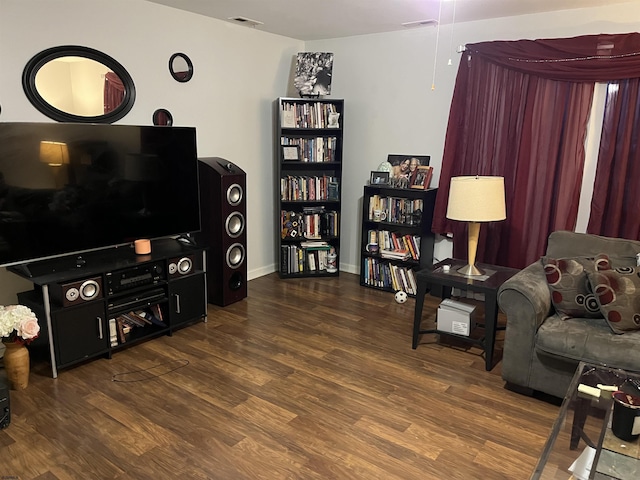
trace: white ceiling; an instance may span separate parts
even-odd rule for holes
[[[535,13],[626,3],[635,3],[629,7],[637,10],[640,0],[147,0],[152,2],[227,21],[231,18],[242,17],[263,23],[255,26],[245,23],[247,27],[306,41],[403,30],[401,23],[440,19],[442,24],[446,24]]]

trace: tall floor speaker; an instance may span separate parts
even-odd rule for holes
[[[207,258],[208,303],[225,306],[247,297],[246,222],[246,173],[236,165],[222,158],[217,157],[199,158],[199,171],[201,214],[201,232],[195,236],[199,244],[209,247]]]

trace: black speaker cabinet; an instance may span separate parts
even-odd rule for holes
[[[207,256],[208,303],[225,306],[247,297],[246,222],[246,173],[236,165],[222,158],[217,157],[199,158],[199,170],[201,217],[201,231],[196,237],[199,245],[210,247]]]
[[[95,277],[66,283],[54,284],[50,285],[50,294],[53,300],[58,304],[67,307],[98,299],[103,298],[102,279],[101,275]]]

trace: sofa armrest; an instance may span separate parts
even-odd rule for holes
[[[535,262],[513,276],[502,285],[498,292],[498,303],[500,308],[506,315],[507,319],[503,355],[502,376],[504,380],[521,386],[528,387],[532,363],[535,353],[535,342],[537,330],[548,316],[552,313],[551,297],[541,262]]]

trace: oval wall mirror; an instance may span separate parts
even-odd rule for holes
[[[183,53],[175,53],[170,57],[169,64],[169,69],[172,76],[176,81],[181,82],[188,82],[192,78],[193,74],[193,65],[189,57]]]
[[[112,123],[124,117],[132,108],[135,98],[135,88],[132,78],[123,66],[113,58],[97,50],[80,46],[58,46],[43,51],[34,56],[27,64],[23,72],[22,82],[25,93],[30,102],[42,113],[55,120],[63,122]]]
[[[157,109],[153,114],[153,124],[157,126],[171,126],[173,123],[173,119],[172,115],[168,110],[164,109]]]

